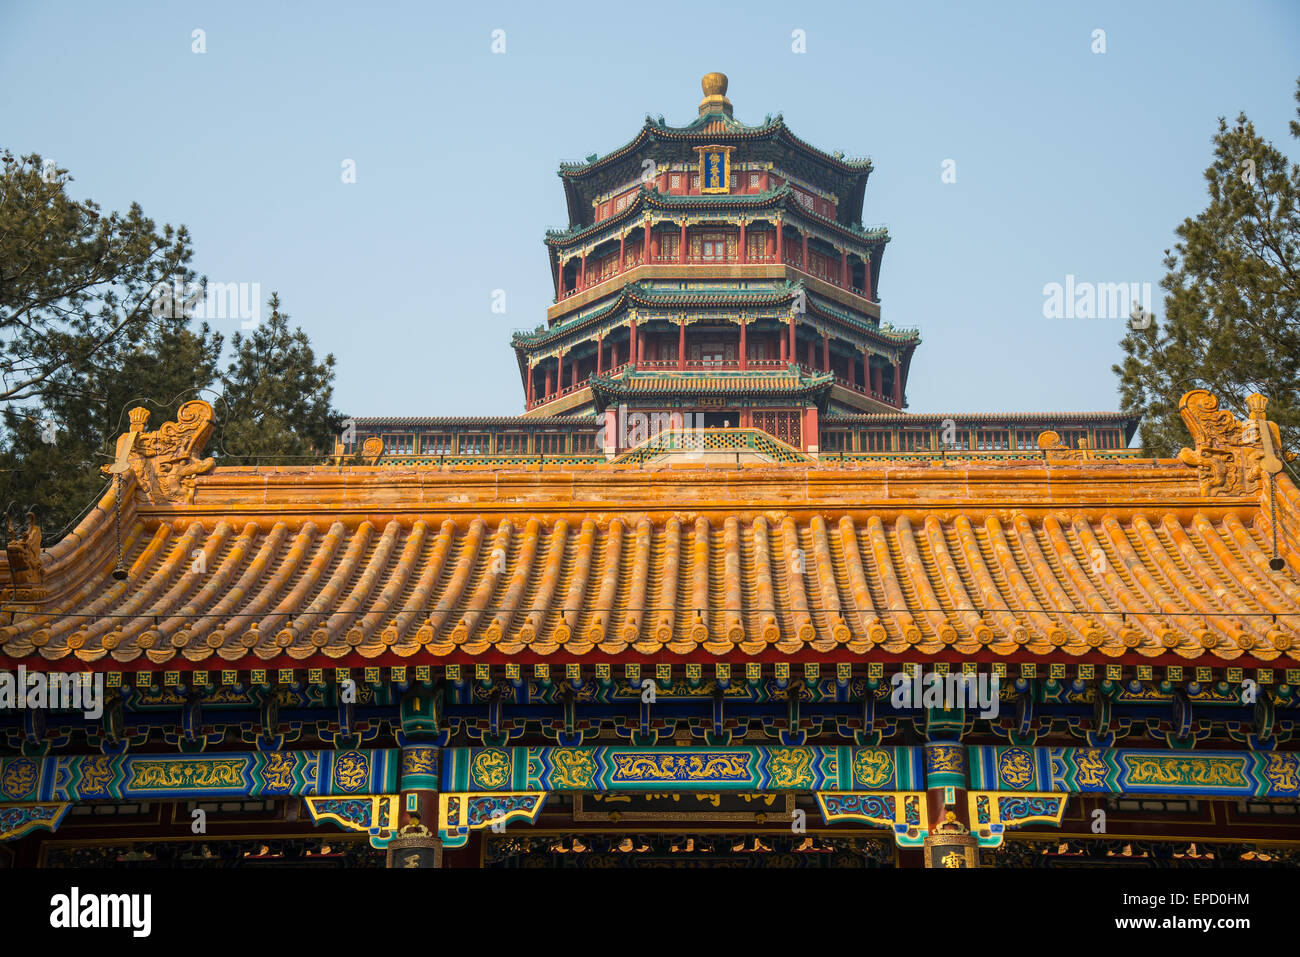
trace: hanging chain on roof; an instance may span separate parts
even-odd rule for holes
[[[1271,518],[1270,522],[1272,542],[1272,556],[1269,563],[1270,570],[1281,571],[1285,566],[1284,560],[1279,556],[1278,547],[1278,532],[1276,498],[1276,474],[1269,473]]]
[[[116,480],[115,505],[115,536],[117,561],[112,575],[115,580],[122,581],[129,577],[123,562],[121,527],[121,505],[123,489],[123,481],[122,474],[118,473]]]

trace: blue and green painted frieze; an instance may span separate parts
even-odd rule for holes
[[[398,750],[303,750],[191,755],[79,755],[46,758],[14,757],[0,759],[0,802],[58,801],[125,801],[150,799],[395,793],[398,785]]]
[[[971,790],[1090,793],[1169,794],[1250,797],[1300,797],[1300,754],[1289,752],[1232,751],[1181,752],[1062,747],[1044,748],[976,746],[969,749]]]
[[[443,752],[443,791],[607,791],[661,789],[679,790],[706,789],[715,791],[798,790],[914,790],[923,788],[919,748],[793,747],[595,747],[451,748]]]

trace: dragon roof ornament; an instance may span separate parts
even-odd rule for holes
[[[1203,494],[1217,496],[1251,495],[1259,492],[1265,476],[1280,473],[1283,461],[1293,461],[1297,455],[1283,451],[1278,426],[1266,418],[1267,398],[1257,393],[1247,397],[1248,419],[1238,420],[1230,410],[1220,409],[1218,398],[1203,388],[1184,393],[1179,404],[1179,410],[1196,446],[1179,450],[1178,460],[1197,469]]]
[[[150,415],[150,411],[140,406],[129,410],[130,430],[118,437],[114,464],[100,468],[106,474],[122,475],[130,471],[151,503],[193,503],[195,476],[212,471],[215,466],[214,458],[199,458],[213,431],[213,409],[204,400],[192,400],[179,407],[176,421],[166,423],[153,433],[144,431]]]

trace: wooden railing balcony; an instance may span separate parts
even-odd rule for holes
[[[682,365],[676,357],[671,359],[643,360],[637,363],[638,369],[651,371],[674,370],[684,369],[688,371],[709,370],[734,371],[786,369],[789,363],[781,359],[749,358],[743,370],[738,359],[717,360],[689,359]]]
[[[631,270],[646,264],[659,266],[670,265],[700,266],[737,265],[767,265],[781,262],[831,285],[848,290],[858,296],[867,297],[866,291],[859,287],[841,282],[837,272],[818,269],[809,270],[804,267],[799,253],[787,251],[782,260],[774,256],[748,257],[742,262],[738,257],[706,259],[702,257],[688,258],[684,263],[676,256],[653,256],[645,260],[641,258],[629,259],[622,269],[599,276],[589,276],[586,282],[567,289],[554,301],[558,302],[618,278]]]
[[[570,385],[561,390],[553,392],[547,395],[534,398],[532,402],[526,403],[525,410],[530,410],[580,390],[589,385],[591,376],[582,379],[575,385]],[[607,369],[602,369],[600,373],[602,377],[616,374],[635,364],[628,362],[623,362],[618,365]],[[638,368],[645,367],[646,363],[636,363]],[[675,361],[671,364],[675,369]]]

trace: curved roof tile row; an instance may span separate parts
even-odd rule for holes
[[[1267,519],[1264,510],[1144,510],[1128,513],[1030,515],[1013,507],[995,514],[858,513],[791,515],[737,511],[666,517],[639,512],[454,520],[434,513],[413,520],[211,519],[186,521],[133,518],[125,530],[126,581],[111,579],[112,536],[84,559],[95,569],[43,612],[0,629],[3,656],[161,665],[180,662],[215,665],[242,660],[470,655],[729,654],[861,652],[1084,654],[1273,659],[1290,651],[1300,628],[1300,554],[1288,553],[1288,574],[1270,573]]]

